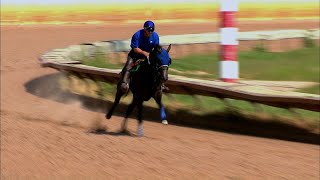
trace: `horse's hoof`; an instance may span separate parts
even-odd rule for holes
[[[142,133],[137,133],[138,138],[139,137],[143,137],[145,135]]]
[[[162,124],[167,125],[168,125],[168,121],[166,120],[162,120]]]
[[[105,117],[106,119],[110,119],[112,115],[108,114],[106,114]]]
[[[144,132],[143,127],[142,125],[139,125],[137,129],[137,136],[140,137],[144,136]]]

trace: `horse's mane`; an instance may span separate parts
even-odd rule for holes
[[[160,45],[156,45],[152,50],[150,53],[150,60],[156,60],[156,56],[159,52],[160,54],[162,50],[162,46]]]
[[[159,52],[157,53],[161,52],[162,48],[162,46],[161,45],[157,45],[153,48],[152,53],[154,53]]]

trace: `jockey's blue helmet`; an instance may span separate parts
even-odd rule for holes
[[[153,32],[155,28],[155,24],[151,21],[149,20],[145,22],[144,25],[144,29],[148,30],[149,32]]]

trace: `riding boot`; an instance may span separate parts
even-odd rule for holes
[[[126,64],[122,71],[122,77],[121,88],[123,92],[128,92],[129,88],[130,78],[130,72],[133,61],[133,59],[128,55]]]
[[[166,84],[162,83],[161,86],[162,91],[166,93],[169,92],[170,89],[166,86],[164,85]]]

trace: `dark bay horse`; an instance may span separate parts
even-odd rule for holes
[[[132,103],[128,106],[122,126],[122,131],[127,131],[127,119],[133,110],[137,105],[138,111],[137,119],[138,123],[137,136],[143,136],[143,125],[142,116],[143,106],[143,102],[154,98],[160,109],[160,116],[163,124],[167,125],[166,114],[164,107],[162,103],[162,83],[168,80],[168,68],[171,63],[171,59],[169,55],[169,52],[171,48],[171,43],[167,49],[167,50],[159,46],[155,47],[149,55],[149,59],[141,60],[139,64],[131,70],[130,89],[133,95]],[[112,115],[122,96],[127,93],[121,87],[121,82],[119,81],[117,85],[117,90],[115,99],[113,105],[110,109],[106,114],[106,118],[109,119],[113,116]],[[123,75],[123,73],[120,74]]]

